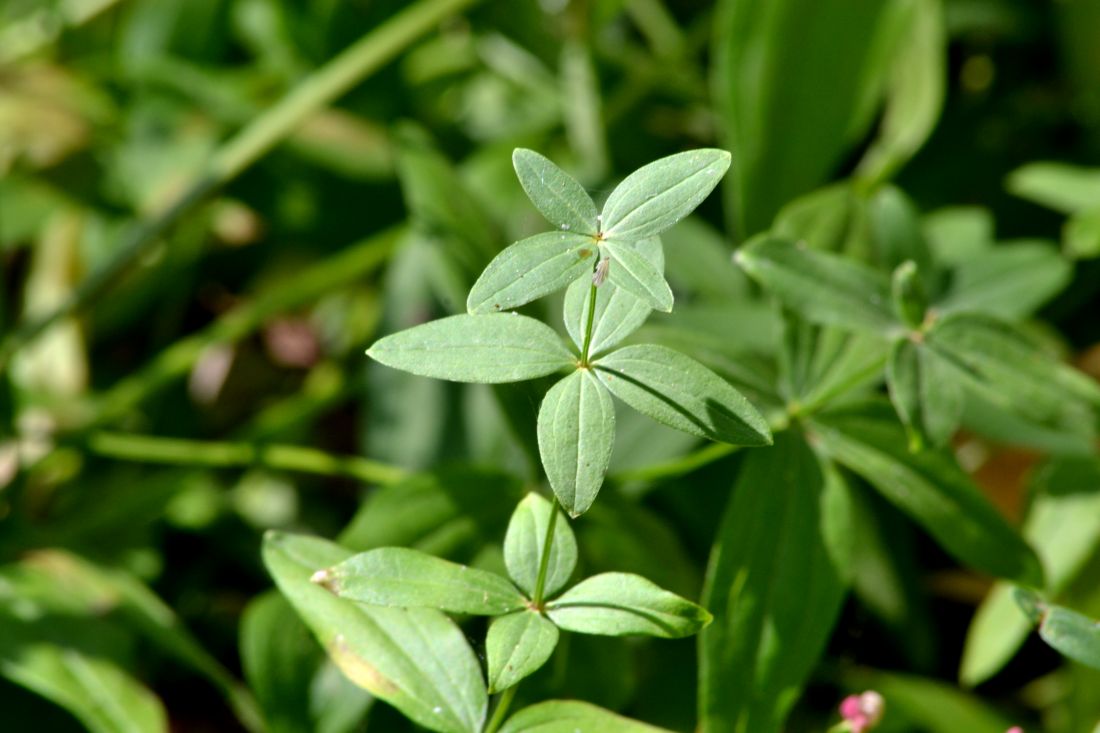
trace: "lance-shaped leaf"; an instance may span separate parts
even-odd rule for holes
[[[953,272],[950,292],[935,306],[939,313],[976,311],[1001,318],[1015,320],[1028,316],[1050,299],[1063,290],[1072,275],[1072,265],[1051,245],[1044,242],[1023,242],[1000,245],[988,251],[975,254],[960,263]]]
[[[499,733],[671,733],[666,730],[624,717],[585,702],[570,701],[547,701],[525,708],[509,718]]]
[[[771,433],[766,421],[744,396],[723,379],[698,362],[674,350],[654,345],[627,346],[600,358],[596,365],[596,374],[611,392],[635,409],[669,426],[704,438],[739,445],[766,445],[771,443]]]
[[[825,451],[838,461],[861,475],[889,500],[919,523],[950,553],[965,564],[996,576],[1035,586],[1041,585],[1043,575],[1038,559],[1031,549],[983,496],[970,479],[947,454],[929,450],[914,454],[909,452],[903,431],[889,413],[877,407],[869,406],[843,414],[823,416],[813,421],[813,431]]]
[[[453,563],[413,549],[388,547],[360,553],[327,569],[319,570],[311,579],[343,598],[373,605],[436,608],[445,612],[481,615],[500,615],[522,607],[526,600],[508,580],[493,573]]]
[[[738,251],[734,259],[751,276],[786,305],[811,322],[887,335],[897,332],[903,328],[892,312],[890,286],[887,276],[858,262],[839,255],[815,250],[777,238],[758,238]]]
[[[647,579],[634,574],[610,572],[594,576],[581,582],[547,605],[546,613],[559,628],[580,633],[615,636],[639,634],[668,638],[680,638],[694,634],[711,622],[711,615],[703,608],[673,593],[662,589]]]
[[[359,604],[340,598],[309,580],[318,569],[338,564],[353,553],[321,539],[269,531],[265,537],[263,549],[264,562],[279,587],[343,673],[356,684],[389,703],[419,725],[441,733],[479,733],[483,725],[487,708],[487,695],[479,663],[461,630],[440,611],[426,608],[399,609]]]
[[[559,628],[538,612],[526,610],[492,618],[486,638],[486,652],[490,693],[496,693],[511,687],[543,666],[555,649],[559,638]]]
[[[537,429],[540,456],[550,484],[562,507],[574,518],[586,511],[595,499],[603,482],[614,444],[615,418],[612,400],[605,387],[586,368],[574,372],[553,386],[545,396],[539,410]]]
[[[1100,170],[1056,162],[1034,162],[1017,169],[1010,174],[1006,182],[1007,189],[1015,195],[1065,214],[1072,214],[1094,207],[1100,200]]]
[[[620,342],[639,328],[653,311],[647,301],[616,285],[615,278],[597,288],[595,311],[592,321],[590,355],[595,356]],[[579,350],[583,348],[585,331],[588,321],[591,282],[584,278],[575,282],[567,289],[564,304],[564,319],[567,330]],[[663,247],[659,238],[654,237],[630,244],[662,274],[665,262]]]
[[[1088,458],[1057,459],[1039,471],[1033,483],[1034,498],[1028,510],[1023,532],[1042,560],[1047,582],[1044,591],[1055,598],[1070,585],[1100,545],[1100,493],[1094,489],[1100,484],[1100,462],[1092,456]],[[995,584],[979,607],[968,630],[959,673],[960,681],[969,686],[980,684],[998,672],[1024,643],[1032,626],[1014,600],[1012,584],[1003,581]]]
[[[926,344],[955,368],[955,372],[984,397],[1030,419],[1043,421],[1059,419],[1089,403],[1094,407],[1100,406],[1100,387],[1092,379],[1046,355],[1008,325],[987,316],[972,313],[952,315],[937,321],[927,335]]]
[[[504,542],[504,560],[509,574],[514,582],[530,596],[534,593],[551,515],[557,508],[537,493],[529,493],[518,505],[510,520]],[[544,594],[551,595],[557,593],[569,580],[577,564],[577,545],[574,533],[565,519],[559,516],[555,524],[544,583]]]
[[[595,235],[598,229],[597,212],[594,202],[579,183],[547,158],[532,150],[518,148],[513,153],[513,165],[519,180],[530,200],[548,221],[560,229],[580,234]]]
[[[661,271],[648,259],[627,243],[606,241],[602,245],[605,252],[610,258],[608,280],[617,287],[625,290],[640,299],[651,307],[664,312],[671,312],[673,305],[673,294]]]
[[[886,374],[891,399],[902,421],[910,431],[910,446],[913,451],[919,449],[926,439],[934,447],[944,446],[957,427],[962,413],[964,396],[957,377],[937,354],[907,339],[901,339],[892,346]]]
[[[462,382],[501,383],[532,379],[575,366],[576,360],[553,330],[548,326],[532,318],[515,314],[493,314],[484,316],[458,315],[433,321],[384,337],[371,346],[367,354],[383,364],[419,375]]]
[[[728,152],[716,149],[697,149],[665,157],[640,168],[625,179],[612,191],[602,210],[602,231],[606,239],[621,241],[634,241],[660,234],[693,211],[711,192],[729,168],[731,157]]]
[[[1081,614],[1059,606],[1048,605],[1043,607],[1042,620],[1039,626],[1040,637],[1050,646],[1065,656],[1090,667],[1100,670],[1100,622]]]
[[[467,310],[472,314],[493,313],[514,308],[563,288],[592,270],[598,254],[596,242],[591,236],[557,231],[538,234],[510,245],[492,260],[472,287],[467,299]]]
[[[846,486],[835,470],[825,473],[803,438],[786,432],[777,436],[774,449],[750,452],[741,471],[712,551],[703,601],[716,618],[700,637],[700,700],[701,730],[711,733],[736,730],[762,733],[779,730],[825,647],[842,604],[851,557],[851,519]]]

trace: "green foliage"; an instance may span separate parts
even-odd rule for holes
[[[837,700],[871,688],[886,700],[882,731],[1091,731],[1100,717],[1100,490],[1095,257],[1100,256],[1100,192],[1096,38],[1100,1],[835,0],[566,2],[202,0],[14,0],[0,7],[0,716],[11,730],[453,731],[457,733],[837,730]]]

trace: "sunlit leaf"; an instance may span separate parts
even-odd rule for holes
[[[643,577],[625,573],[603,573],[582,581],[548,604],[545,610],[548,616],[559,628],[580,633],[615,636],[637,634],[670,638],[678,638],[695,634],[710,622],[711,616],[705,609],[677,595],[662,589]]]

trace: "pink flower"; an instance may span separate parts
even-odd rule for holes
[[[1012,727],[1005,732],[1007,733],[1024,733],[1023,729],[1019,726],[1014,726]]]
[[[885,702],[880,693],[873,691],[867,691],[859,695],[850,695],[843,700],[839,707],[839,712],[847,724],[851,733],[861,733],[873,729],[882,719],[884,712]]]

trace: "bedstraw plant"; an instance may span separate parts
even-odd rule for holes
[[[519,148],[512,157],[516,173],[530,200],[555,229],[515,242],[492,260],[469,292],[467,313],[429,322],[378,340],[367,352],[375,361],[418,375],[461,382],[500,384],[564,373],[543,397],[537,419],[538,450],[552,497],[548,500],[534,487],[513,513],[502,545],[507,576],[450,562],[413,549],[387,546],[354,555],[322,540],[284,534],[268,535],[265,559],[282,590],[346,675],[421,725],[445,733],[539,730],[643,731],[656,729],[579,701],[548,701],[507,716],[518,683],[548,662],[562,632],[618,636],[631,634],[675,638],[696,634],[712,620],[707,610],[632,573],[607,572],[573,582],[578,544],[563,512],[576,519],[592,506],[603,483],[614,444],[615,416],[612,395],[652,419],[699,437],[742,446],[768,445],[772,439],[767,421],[738,390],[700,362],[663,345],[619,345],[645,322],[652,310],[672,311],[674,295],[664,277],[660,234],[688,215],[716,186],[731,163],[729,152],[711,149],[692,150],[658,160],[631,174],[610,193],[601,212],[580,184],[541,154]],[[565,287],[564,318],[571,345],[546,324],[511,310]],[[447,614],[490,617],[486,639],[487,686],[474,650]],[[490,718],[488,695],[499,695]]]

